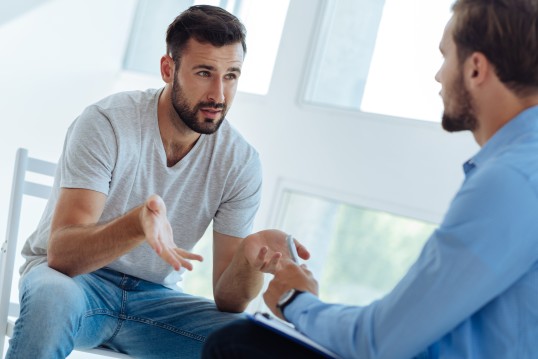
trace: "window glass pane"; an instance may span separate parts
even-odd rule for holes
[[[192,5],[192,0],[161,0],[157,1],[145,0],[139,0],[137,7],[129,40],[124,60],[124,69],[149,74],[160,77],[160,59],[166,52],[166,44],[165,40],[167,27],[179,13]]]
[[[312,256],[306,263],[319,281],[320,297],[326,301],[360,305],[367,304],[390,291],[403,276],[417,257],[425,242],[436,227],[432,224],[380,211],[363,208],[295,191],[286,191],[278,227],[292,234],[308,248]]]
[[[140,0],[137,8],[132,31],[125,57],[124,64],[124,70],[148,73],[160,77],[159,62],[162,55],[166,53],[165,36],[167,27],[179,13],[192,5],[206,4],[220,6],[233,13],[241,19],[247,29],[247,52],[238,89],[240,91],[257,94],[266,94],[268,91],[275,61],[288,8],[289,0],[273,0],[269,2],[252,0],[225,0],[203,1],[181,0]]]
[[[321,30],[318,45],[320,51],[316,54],[306,93],[306,100],[314,103],[355,109],[359,109],[375,44],[377,32],[383,8],[384,1],[358,0],[327,1],[327,12],[325,13],[324,26]]]
[[[271,80],[289,3],[289,0],[273,0],[269,1],[249,0],[242,0],[242,5],[239,13],[235,13],[243,22],[247,30],[247,55],[243,66],[241,78],[238,89],[240,91],[263,95],[268,93]]]
[[[389,0],[376,2],[364,0],[329,1],[326,24],[321,34],[327,37],[320,41],[305,97],[307,102],[388,115],[434,121],[441,121],[442,103],[438,94],[440,87],[435,81],[434,77],[442,61],[438,46],[446,22],[449,18],[452,0],[411,0],[407,1]]]
[[[318,279],[320,288],[320,297],[326,301],[360,305],[367,304],[390,291],[405,273],[417,257],[423,245],[436,226],[430,223],[391,214],[386,212],[363,208],[324,198],[294,191],[285,191],[277,227],[292,234],[308,248],[312,256],[306,263]],[[212,225],[191,252],[203,255],[204,261],[200,263],[193,260],[193,271],[184,273],[184,281],[180,284],[187,293],[213,298],[212,285]]]
[[[195,246],[191,252],[204,256],[204,262],[192,261],[193,267],[193,271],[185,271],[183,274],[183,282],[179,283],[185,292],[190,294],[202,296],[213,300],[212,273],[213,264],[212,233],[212,222],[202,237]]]

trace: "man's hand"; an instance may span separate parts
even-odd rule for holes
[[[311,272],[307,269],[306,265],[298,265],[290,261],[285,261],[276,272],[274,279],[270,281],[267,291],[262,295],[266,304],[273,313],[280,318],[285,320],[282,313],[280,311],[276,306],[279,299],[287,290],[294,289],[311,293],[317,296],[318,294],[318,284]]]
[[[216,233],[214,245],[214,296],[217,306],[221,311],[238,312],[244,311],[250,301],[257,296],[263,285],[263,273],[274,273],[281,264],[287,262],[292,262],[286,239],[286,233],[278,230],[265,230],[250,235],[243,239]],[[307,259],[311,256],[306,248],[295,240],[296,249],[300,258]]]
[[[165,204],[161,197],[157,195],[152,195],[147,199],[140,212],[140,222],[147,242],[161,258],[173,267],[176,271],[183,267],[188,270],[192,270],[192,265],[189,260],[195,260],[202,261],[203,257],[199,255],[191,253],[187,251],[177,247],[174,241],[172,228],[167,218]]]
[[[251,267],[265,273],[275,273],[280,263],[283,262],[292,261],[291,255],[288,248],[286,240],[287,233],[277,230],[265,230],[250,235],[246,237],[242,244],[243,252],[247,261]],[[310,258],[310,254],[306,248],[298,241],[294,240],[299,257],[305,260]]]

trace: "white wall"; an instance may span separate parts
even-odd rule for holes
[[[135,5],[135,0],[117,0],[113,1],[99,0],[55,0],[48,3],[0,27],[0,119],[2,127],[0,135],[0,231],[4,234],[16,147],[27,147],[31,155],[54,161],[58,159],[67,127],[86,105],[104,96],[111,91],[118,75]]]
[[[322,0],[292,0],[269,95],[263,98],[240,94],[229,117],[258,148],[263,160],[265,175],[263,203],[259,217],[262,224],[271,225],[271,204],[277,194],[275,190],[279,181],[298,181],[321,189],[352,202],[368,204],[374,207],[431,221],[439,221],[449,202],[463,178],[461,165],[477,148],[470,134],[448,134],[442,131],[439,124],[392,118],[369,114],[362,114],[301,104],[300,98],[302,85],[312,51],[312,44],[321,21],[318,13]]]

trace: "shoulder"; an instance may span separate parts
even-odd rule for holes
[[[479,166],[465,181],[453,200],[446,218],[456,218],[455,222],[461,222],[463,217],[468,218],[489,218],[487,220],[503,218],[513,218],[514,214],[519,215],[523,212],[536,213],[538,209],[538,160],[535,155],[538,150],[538,145],[524,145],[506,149],[501,153]]]
[[[508,191],[517,192],[522,191],[522,186],[528,187],[532,191],[538,196],[538,155],[538,133],[526,133],[513,141],[504,145],[501,151],[486,162],[478,169],[476,175],[473,174],[471,183],[475,183],[491,191]]]
[[[149,89],[145,91],[131,91],[121,92],[107,96],[87,108],[106,114],[114,114],[140,112],[146,110],[150,110],[157,105],[158,95],[161,91],[158,89]]]
[[[243,162],[248,159],[253,160],[258,160],[259,156],[258,152],[244,137],[234,126],[230,124],[228,120],[224,120],[220,128],[215,134],[215,143],[226,155],[230,155],[234,159]]]
[[[82,126],[93,128],[97,127],[100,128],[106,124],[113,129],[117,127],[124,129],[132,128],[139,128],[142,123],[147,119],[156,116],[156,112],[159,90],[154,89],[143,91],[133,91],[117,93],[106,97],[85,108],[75,122],[77,126]]]

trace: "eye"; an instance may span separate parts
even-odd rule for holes
[[[237,74],[233,73],[228,73],[230,74],[226,74],[225,77],[226,80],[233,80],[237,79],[238,75],[237,77]]]
[[[199,75],[201,77],[210,77],[210,72],[208,71],[201,71],[196,74]]]

